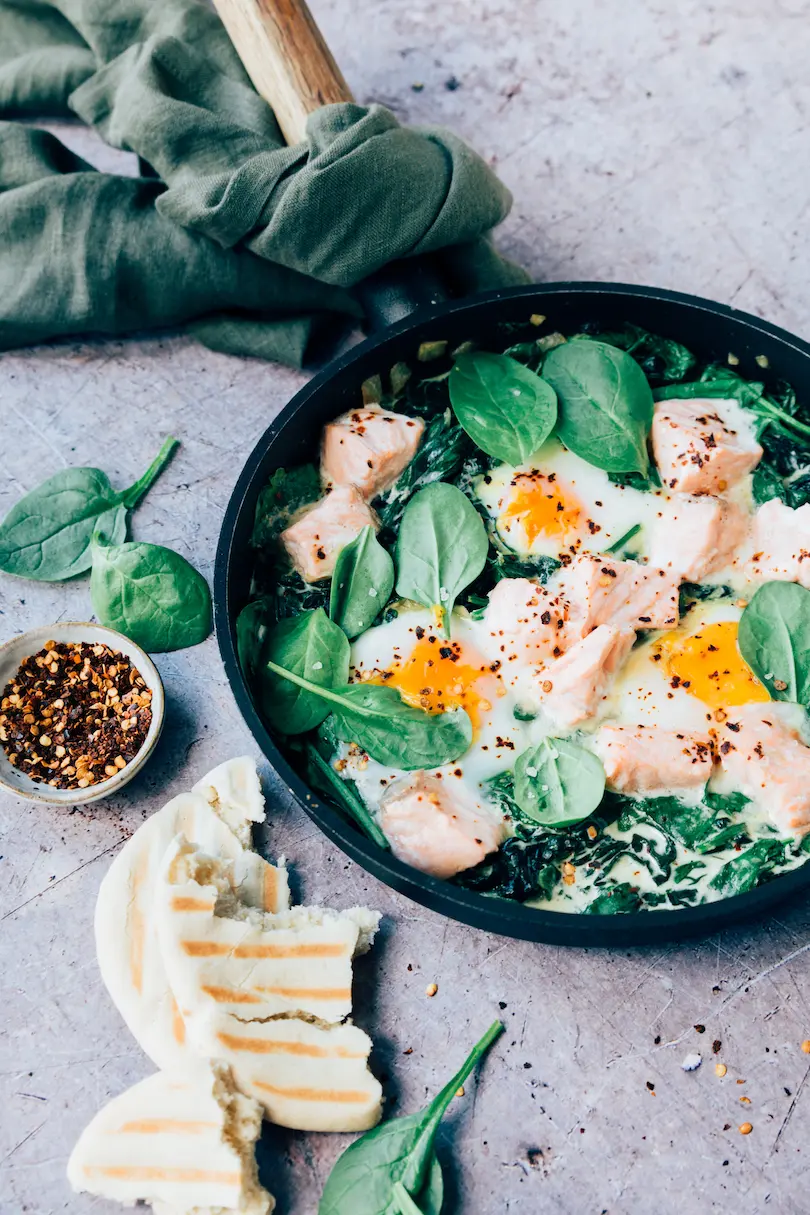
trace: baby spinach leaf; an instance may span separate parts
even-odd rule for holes
[[[557,394],[559,414],[556,432],[565,446],[590,463],[609,472],[647,474],[649,463],[647,439],[653,416],[653,393],[642,370],[632,357],[616,347],[599,341],[570,341],[554,349],[548,354],[543,365],[543,378],[549,381]]]
[[[110,544],[119,545],[126,540],[128,511],[137,506],[180,444],[173,438],[168,438],[148,470],[128,490],[114,491],[105,472],[89,467],[62,470],[23,497],[9,512],[0,526],[0,569],[20,577],[46,581],[61,581],[90,570],[93,561],[92,546],[93,535],[98,528]]]
[[[430,714],[403,701],[395,688],[367,683],[349,685],[342,688],[327,689],[271,660],[265,662],[268,670],[323,700],[333,713],[336,734],[340,739],[357,743],[374,759],[381,764],[408,770],[437,767],[456,760],[468,749],[472,739],[472,726],[468,715],[461,709],[437,714]],[[277,729],[290,733],[280,721]]]
[[[531,821],[549,826],[566,826],[580,821],[595,811],[602,799],[605,787],[605,774],[602,764],[593,753],[565,740],[548,738],[522,752],[515,764],[515,800],[522,815]]]
[[[384,850],[389,848],[388,840],[365,805],[351,782],[342,779],[327,758],[323,756],[315,743],[309,742],[306,747],[308,783],[331,800],[375,843]]]
[[[356,684],[345,689],[343,707],[335,709],[337,731],[342,740],[356,742],[380,763],[408,770],[437,767],[455,760],[465,753],[472,740],[472,728],[468,715],[461,709],[432,715],[403,701],[395,688],[370,684]]]
[[[274,608],[272,596],[264,596],[244,606],[238,616],[235,625],[238,659],[242,670],[247,680],[251,681],[257,673],[263,647],[269,628],[274,621]]]
[[[337,1161],[326,1183],[318,1210],[318,1215],[401,1215],[413,1215],[411,1207],[400,1205],[402,1190],[416,1203],[416,1207],[426,1215],[439,1215],[434,1196],[429,1208],[424,1201],[431,1173],[435,1168],[435,1139],[441,1120],[457,1091],[504,1028],[497,1020],[476,1045],[459,1071],[425,1109],[416,1114],[391,1120],[369,1131],[352,1144]]]
[[[758,589],[744,610],[738,627],[738,646],[741,654],[773,699],[797,703],[810,708],[810,592],[796,583],[773,581],[765,584]]]
[[[446,483],[436,483],[421,490],[410,500],[402,518],[396,547],[397,594],[435,610],[442,620],[445,635],[449,636],[450,615],[457,597],[482,571],[487,559],[488,543],[485,525],[475,508],[460,489]]]
[[[149,652],[163,652],[189,647],[200,643],[209,635],[212,625],[211,597],[206,580],[181,556],[166,547],[145,543],[104,544],[102,536],[97,532],[92,545],[93,561],[90,587],[93,609],[100,623],[120,631]]]
[[[351,639],[368,629],[389,599],[394,583],[394,566],[390,555],[377,540],[373,527],[367,525],[353,542],[344,547],[338,556],[331,584],[329,615]]]
[[[449,395],[454,412],[463,429],[485,453],[507,463],[518,464],[527,460],[542,444],[552,431],[557,417],[556,397],[551,385],[508,355],[475,352],[461,355],[456,361],[449,377]]]
[[[295,674],[317,689],[343,687],[348,681],[350,648],[345,633],[327,617],[321,607],[280,621],[269,633],[263,647],[259,673],[259,693],[262,709],[272,726],[281,733],[291,735],[303,733],[318,726],[330,713],[332,706],[311,691],[286,677],[279,677],[278,672],[283,667],[286,675]]]

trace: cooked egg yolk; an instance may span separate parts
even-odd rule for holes
[[[767,690],[755,677],[739,652],[737,644],[738,625],[736,621],[721,621],[705,625],[696,632],[686,637],[673,633],[661,639],[659,652],[663,654],[665,670],[675,687],[682,687],[711,708],[742,705],[753,702],[766,702],[770,700]]]
[[[517,473],[512,482],[514,490],[509,504],[500,516],[502,521],[519,520],[525,533],[527,543],[531,546],[539,535],[561,539],[578,528],[582,507],[570,490],[557,484],[555,478],[533,470],[532,473]]]
[[[479,724],[481,714],[486,712],[492,707],[479,683],[486,676],[493,677],[486,662],[462,647],[458,642],[449,641],[428,634],[419,640],[408,658],[383,673],[381,677],[374,676],[374,682],[384,682],[397,688],[408,703],[434,713],[460,707],[468,712],[474,727]]]

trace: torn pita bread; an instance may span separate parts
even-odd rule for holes
[[[262,1129],[260,1104],[236,1091],[227,1065],[196,1059],[192,1071],[158,1072],[109,1102],[88,1125],[74,1148],[68,1164],[68,1178],[74,1189],[132,1204],[141,1199],[151,1203],[157,1215],[269,1215],[276,1201],[259,1183],[253,1147]]]
[[[288,878],[283,864],[273,867],[249,849],[251,823],[259,820],[261,791],[253,761],[244,757],[220,766],[201,780],[196,791],[176,797],[144,823],[127,842],[113,862],[100,887],[95,914],[96,949],[102,977],[113,1000],[138,1043],[156,1065],[168,1070],[182,1065],[187,1050],[183,1015],[175,1002],[165,974],[153,916],[154,892],[167,848],[179,832],[207,851],[232,862],[231,873],[236,895],[244,903],[276,913],[289,906]]]
[[[239,1090],[260,1102],[271,1122],[291,1128],[314,1131],[363,1131],[377,1124],[381,1115],[382,1089],[366,1064],[373,1043],[364,1032],[352,1024],[330,1025],[313,1019],[283,1016],[264,1021],[245,1022],[226,1014],[217,1013],[193,1020],[194,1039],[207,1053],[229,1062]]]
[[[166,973],[190,1035],[194,1016],[218,1010],[249,1021],[297,1011],[334,1024],[351,1014],[352,957],[368,950],[379,923],[380,914],[361,907],[339,912],[317,907],[297,907],[272,915],[247,908],[235,898],[228,877],[229,863],[207,856],[179,836],[167,851],[162,879],[156,886],[154,914]]]

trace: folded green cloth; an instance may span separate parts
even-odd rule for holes
[[[197,0],[0,0],[0,116],[74,116],[93,126],[108,144],[137,154],[147,175],[135,178],[98,172],[47,133],[18,122],[0,121],[0,349],[63,335],[122,332],[187,324],[209,347],[301,364],[315,324],[361,314],[352,286],[393,259],[440,251],[460,291],[525,281],[523,272],[497,255],[485,236],[508,212],[511,197],[481,158],[459,139],[443,129],[404,129],[383,106],[331,105],[310,116],[306,143],[286,147],[271,109],[255,92],[216,14]]]

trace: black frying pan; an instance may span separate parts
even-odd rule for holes
[[[215,567],[215,625],[226,673],[241,711],[259,747],[270,762],[276,784],[270,798],[289,795],[346,854],[388,885],[430,908],[478,928],[515,937],[569,945],[641,945],[710,932],[760,915],[779,901],[805,891],[810,883],[809,863],[745,894],[693,908],[614,915],[584,915],[542,910],[466,890],[416,871],[369,841],[306,785],[290,764],[258,714],[236,657],[235,618],[248,600],[254,557],[249,542],[258,494],[273,470],[315,459],[322,425],[357,403],[361,383],[373,374],[387,371],[397,360],[412,363],[422,341],[447,339],[453,347],[466,339],[490,341],[497,323],[526,321],[533,312],[547,316],[551,328],[570,333],[589,320],[608,331],[627,321],[684,343],[704,359],[724,359],[732,351],[740,358],[739,372],[761,381],[763,375],[755,356],[767,355],[770,376],[791,382],[802,399],[810,400],[810,345],[752,316],[703,299],[652,288],[586,283],[560,283],[515,288],[420,310],[367,341],[322,371],[292,399],[259,440],[236,484],[223,524]]]

